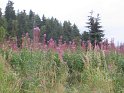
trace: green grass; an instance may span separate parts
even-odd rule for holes
[[[124,93],[124,56],[121,54],[114,52],[110,52],[106,54],[104,51],[87,51],[87,52],[80,50],[74,51],[76,52],[66,51],[63,56],[63,61],[65,62],[61,62],[57,53],[50,50],[48,51],[31,51],[27,49],[22,49],[22,50],[18,52],[14,52],[10,50],[4,51],[1,48],[0,53],[0,93]]]

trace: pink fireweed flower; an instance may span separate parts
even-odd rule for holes
[[[33,30],[33,41],[36,43],[38,43],[40,39],[40,31],[39,27],[35,27]]]
[[[84,41],[83,40],[81,45],[82,49],[86,49]]]
[[[62,45],[62,39],[63,37],[61,35],[58,41],[58,45]]]
[[[44,36],[43,40],[43,44],[46,44],[46,38]]]
[[[31,39],[29,38],[28,37],[27,42],[28,47],[29,47],[31,43]]]
[[[47,50],[46,49],[47,47],[46,40],[46,34],[44,34],[43,41],[43,49]],[[49,43],[49,42],[48,41],[48,43]]]
[[[111,39],[110,48],[111,50],[115,50],[116,48],[115,49],[114,39]]]
[[[63,45],[62,43],[62,48],[64,52],[67,48],[67,44],[65,40]]]
[[[30,37],[29,36],[28,31],[26,34],[26,38]]]
[[[24,48],[25,44],[25,38],[23,34],[22,37],[22,42],[21,47]]]
[[[13,52],[14,51],[17,51],[17,44],[15,42],[12,47]]]
[[[76,45],[74,39],[71,45],[72,52],[73,51],[77,50],[76,49]]]
[[[70,40],[69,43],[68,48],[71,49],[71,46],[72,42]]]
[[[55,50],[55,46],[56,46],[54,41],[53,38],[51,38],[48,43],[48,47],[51,49]]]
[[[100,42],[100,48],[102,51],[104,46],[103,43],[104,42]]]
[[[46,34],[44,34],[44,38],[46,38]]]
[[[124,44],[120,44],[119,48],[119,52],[124,54]]]
[[[31,43],[31,40],[27,31],[25,38],[25,42],[26,48],[29,48]]]
[[[47,50],[47,45],[45,45],[47,44],[43,45],[43,49],[46,50]]]
[[[103,48],[104,50],[108,50],[109,48],[109,44],[107,38],[103,43]]]
[[[97,51],[98,50],[97,41],[95,40],[94,44],[95,42],[94,46],[94,50]]]
[[[92,49],[92,45],[90,40],[86,41],[88,42],[88,50],[91,50]]]

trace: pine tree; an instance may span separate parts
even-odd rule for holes
[[[8,1],[5,11],[5,17],[7,21],[8,25],[7,23],[7,27],[8,35],[11,35],[12,36],[13,22],[12,24],[13,20],[17,19],[16,18],[15,11],[13,5],[14,3],[12,1],[8,0]]]
[[[47,34],[47,35],[46,39],[49,40],[51,38],[53,38],[57,43],[59,38],[62,34],[62,26],[58,21],[57,19],[52,17],[51,19],[45,19],[46,21],[44,26],[42,26],[42,30],[41,33],[43,31],[43,32]],[[44,31],[45,29],[46,31]],[[43,28],[44,28],[44,29],[43,29]]]
[[[89,41],[89,32],[84,31],[82,35],[81,36],[82,41],[87,42],[88,39]]]
[[[2,14],[2,9],[0,7],[0,27],[3,27],[6,31],[7,25],[7,23],[5,18]]]
[[[72,33],[72,27],[70,21],[64,21],[63,26],[63,37],[64,41],[68,41],[66,42],[72,41],[73,37],[71,33]]]
[[[21,35],[24,34],[27,32],[27,16],[25,11],[26,10],[22,11],[18,14],[17,18],[18,22],[19,34],[21,32],[20,36]]]
[[[35,25],[37,25],[40,29],[41,27],[41,20],[39,16],[40,15],[35,15]]]
[[[29,20],[32,20],[34,16],[34,13],[31,9],[29,12]]]
[[[46,20],[47,20],[45,16],[43,15],[45,14],[43,14],[41,22],[41,29],[40,36],[41,38],[39,39],[43,40],[44,36],[42,35],[46,34]]]
[[[17,37],[18,41],[17,44],[18,42],[18,47],[21,47],[21,39],[23,34],[24,36],[27,31],[27,19],[25,10],[23,11],[22,11],[18,14],[17,18],[18,22],[18,28]]]
[[[27,17],[27,27],[28,25],[27,31],[29,34],[30,38],[33,38],[33,30],[32,32],[34,25],[35,22],[33,21],[35,20],[34,17],[35,15],[33,11],[31,9],[29,12],[29,15],[27,15],[28,19]]]
[[[9,20],[13,20],[16,19],[15,11],[13,5],[14,3],[12,1],[8,0],[8,1],[5,11],[5,18],[7,19],[7,23]]]
[[[89,38],[91,41],[92,45],[94,45],[95,44],[95,40],[97,45],[98,44],[103,40],[104,35],[103,32],[103,30],[101,30],[102,26],[101,27],[99,20],[100,22],[100,18],[98,13],[97,16],[98,17],[93,17],[93,13],[91,10],[90,14],[91,12],[91,15],[87,17],[89,17],[88,21],[90,22],[87,22],[88,26],[86,26],[89,30]]]
[[[43,27],[46,23],[46,18],[44,14],[43,14],[42,19],[42,23],[41,23]]]
[[[17,20],[13,20],[12,23],[12,36],[15,37],[17,36],[18,28],[18,21]]]
[[[80,37],[80,35],[78,27],[77,27],[75,23],[72,27],[72,33],[73,39],[74,39],[78,37]]]

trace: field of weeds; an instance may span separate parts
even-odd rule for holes
[[[16,51],[14,51],[11,49],[7,49],[1,48],[0,51],[0,93],[124,93],[124,54],[117,51],[111,50],[108,51],[104,50],[88,50],[86,51],[80,47],[81,48],[76,48],[74,51],[70,49],[65,49],[63,53],[56,51],[52,49],[43,50],[43,49],[39,50],[35,50],[24,48],[20,50]]]

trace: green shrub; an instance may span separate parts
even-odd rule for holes
[[[74,53],[70,54],[65,53],[63,57],[64,60],[67,64],[70,72],[77,71],[82,72],[84,68],[84,63],[82,59],[82,56],[79,54]]]

